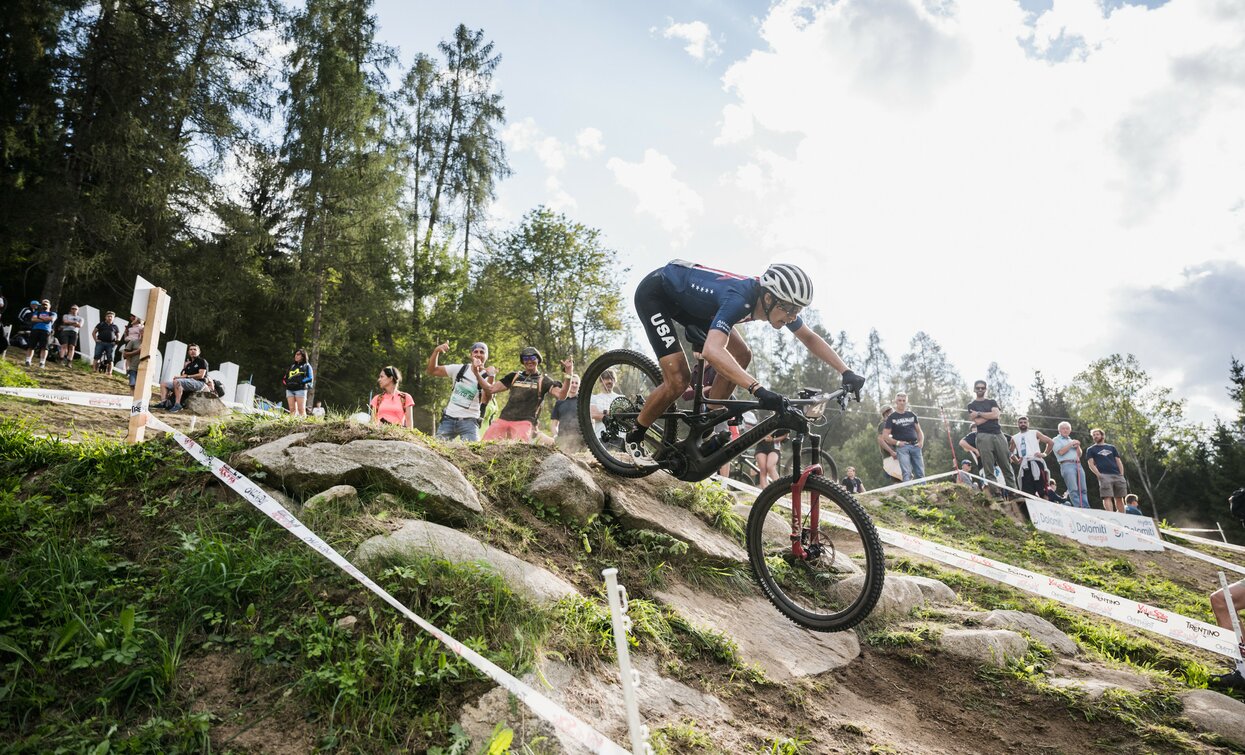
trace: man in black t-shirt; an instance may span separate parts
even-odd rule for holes
[[[895,410],[884,422],[884,441],[890,446],[894,448],[900,464],[903,481],[924,478],[923,456],[922,452],[924,437],[916,414],[907,409],[907,393],[897,393],[895,399]]]
[[[856,471],[855,467],[847,467],[846,476],[839,483],[853,495],[865,492],[865,487],[862,480],[856,476]]]
[[[182,408],[182,397],[185,392],[195,393],[202,390],[205,384],[209,367],[208,362],[200,355],[198,345],[190,343],[187,347],[187,356],[180,375],[161,384],[162,393],[161,400],[155,407],[166,409],[172,412],[179,412]]]
[[[969,418],[973,423],[977,432],[976,445],[984,477],[992,479],[995,466],[1001,468],[1007,485],[1013,489],[1017,487],[1015,476],[1010,462],[1008,441],[1003,435],[999,421],[1001,410],[995,399],[987,398],[987,383],[983,380],[978,380],[974,385],[975,400],[969,403],[967,409]],[[1011,494],[1009,490],[1003,496],[1010,498]]]

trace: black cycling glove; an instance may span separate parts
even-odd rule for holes
[[[865,385],[865,378],[855,373],[849,369],[842,374],[842,385],[848,392],[854,394],[858,399],[861,390]]]
[[[788,400],[780,394],[763,387],[758,387],[754,393],[755,398],[759,401],[759,408],[777,412],[785,410],[788,406]]]

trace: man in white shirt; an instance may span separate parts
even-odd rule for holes
[[[1039,431],[1029,429],[1029,420],[1025,415],[1017,419],[1019,432],[1011,437],[1020,469],[1020,487],[1022,491],[1039,498],[1044,497],[1049,475],[1044,459],[1051,451],[1053,440]]]
[[[488,393],[482,388],[485,383],[491,385],[497,369],[484,367],[489,355],[487,344],[478,341],[470,347],[470,361],[463,364],[439,365],[439,356],[449,351],[449,342],[444,342],[435,347],[428,359],[426,373],[433,376],[451,378],[453,383],[449,400],[442,415],[435,434],[438,439],[447,440],[461,439],[467,441],[478,441],[482,414],[482,403],[487,402]]]

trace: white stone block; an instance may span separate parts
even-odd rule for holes
[[[102,314],[99,309],[89,305],[80,305],[78,314],[84,319],[79,335],[79,346],[77,354],[87,361],[93,361],[95,346],[95,341],[93,334],[95,327],[102,319]]]
[[[234,401],[246,408],[253,408],[255,397],[255,386],[248,383],[237,385],[234,396]]]
[[[220,379],[224,386],[225,391],[224,396],[234,396],[238,385],[239,366],[235,363],[229,362],[222,362],[219,367]]]
[[[177,340],[166,341],[164,360],[160,374],[160,382],[167,382],[180,373],[186,360],[187,344]]]

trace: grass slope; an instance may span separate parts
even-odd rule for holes
[[[70,445],[41,437],[48,425],[10,419],[0,421],[0,748],[16,752],[291,752],[322,751],[468,753],[489,743],[468,743],[455,724],[458,708],[493,685],[208,475],[166,438],[130,448],[98,437]],[[528,605],[488,572],[431,559],[389,564],[371,575],[404,603],[518,676],[549,656],[592,670],[612,658],[613,639],[597,576],[602,567],[619,566],[632,593],[633,648],[656,658],[663,673],[723,698],[739,719],[728,730],[699,728],[694,720],[654,722],[654,743],[659,752],[924,752],[946,745],[945,722],[954,721],[967,751],[1030,750],[1058,740],[1054,751],[1220,751],[1181,722],[1173,691],[1202,684],[1213,658],[1011,590],[891,552],[891,569],[942,577],[974,606],[1032,609],[1073,634],[1094,658],[1151,669],[1168,681],[1160,694],[1091,701],[1043,685],[1049,655],[1040,651],[1002,671],[975,670],[941,656],[932,643],[933,611],[901,624],[866,625],[863,658],[827,677],[779,686],[742,662],[731,638],[698,629],[646,591],[677,580],[723,594],[756,594],[745,571],[687,562],[685,544],[651,533],[627,531],[607,514],[580,528],[522,491],[547,450],[512,444],[439,445],[423,439],[459,466],[488,499],[485,514],[470,526],[472,535],[572,580],[585,596],[544,610]],[[880,522],[1024,565],[1206,618],[1204,570],[1171,554],[1107,556],[1020,527],[959,487],[933,486],[885,497],[871,509]],[[413,437],[396,428],[237,419],[195,433],[211,454],[227,459],[242,449],[310,426],[313,440],[342,442],[361,437]],[[360,509],[311,511],[304,520],[342,552],[404,518],[425,516],[421,503],[363,488]],[[739,534],[728,495],[702,484],[669,498],[728,533]],[[919,708],[905,731],[882,731],[887,722],[903,720],[891,687]],[[1031,731],[1015,726],[1018,714],[1032,720]],[[510,735],[499,721],[497,747]],[[538,742],[529,751],[556,751]]]

